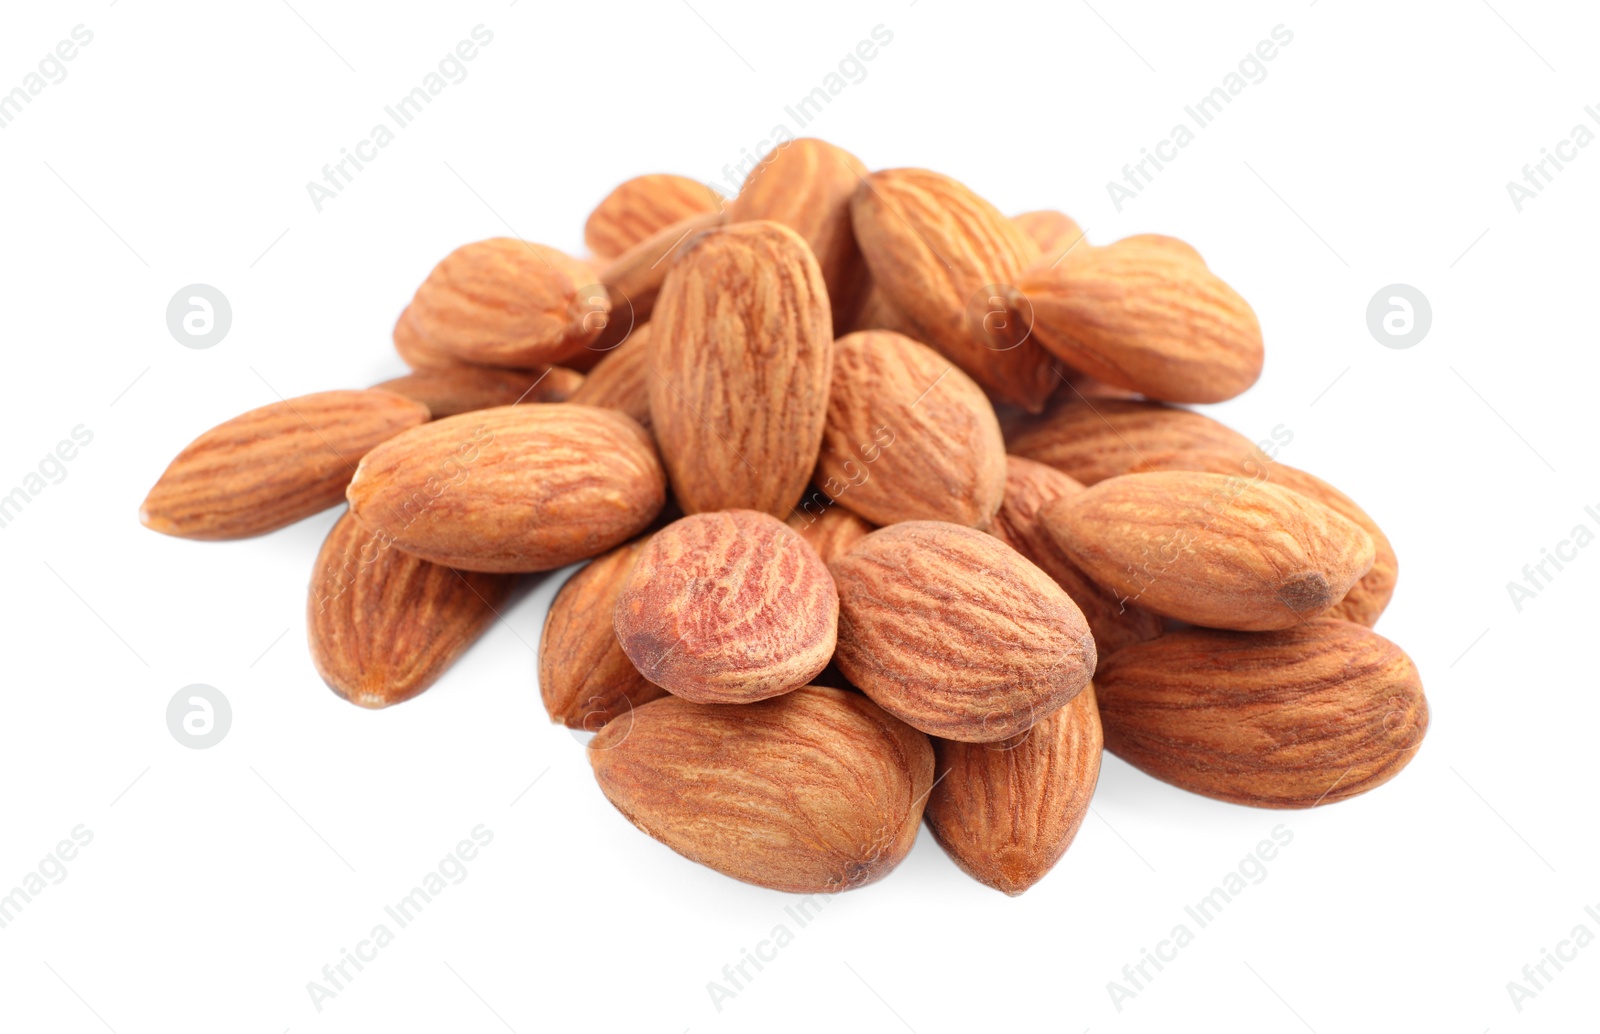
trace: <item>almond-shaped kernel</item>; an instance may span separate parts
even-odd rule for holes
[[[783,694],[807,684],[828,664],[836,645],[839,600],[825,563],[800,535],[772,516],[747,509],[686,516],[654,534],[642,549],[617,598],[614,613],[617,636],[626,655],[650,681],[679,696],[701,703],[744,703]]]
[[[1008,546],[984,532],[944,522],[911,521],[874,531],[829,565],[840,597],[839,641],[835,661],[848,680],[896,717],[933,736],[972,742],[1000,741],[1023,731],[1073,698],[1088,682],[1096,664],[1096,647],[1080,609],[1051,577]]]
[[[420,426],[366,455],[346,492],[357,518],[407,552],[459,569],[497,572],[544,571],[598,555],[642,532],[662,509],[665,499],[664,473],[648,434],[631,419],[612,411],[568,403],[512,405],[468,413]]]
[[[1063,549],[1093,579],[1131,602],[1163,615],[1206,627],[1256,631],[1286,628],[1316,616],[1336,605],[1374,562],[1374,542],[1358,525],[1318,502],[1276,486],[1247,478],[1199,472],[1174,471],[1122,475],[1045,506],[1042,517]]]
[[[362,457],[375,446],[430,419],[426,405],[386,391],[356,390],[323,392],[275,402],[228,420],[198,437],[171,462],[140,507],[140,521],[148,528],[172,536],[208,540],[238,539],[273,531],[338,504]]]
[[[1023,893],[1047,874],[1066,852],[1086,815],[1099,776],[1103,739],[1092,683],[1067,704],[1016,737],[996,743],[967,743],[938,739],[933,740],[938,780],[927,805],[926,818],[931,832],[962,870],[986,885],[1013,896]]]
[[[517,576],[457,571],[405,553],[363,526],[348,511],[334,524],[317,557],[308,591],[307,624],[311,658],[323,680],[341,697],[364,708],[381,708],[411,699],[435,683],[456,659],[491,626],[517,580]]]
[[[448,355],[460,361],[506,367],[525,367],[562,363],[581,354],[607,324],[610,303],[590,266],[551,247],[510,238],[494,238],[461,246],[439,263],[418,289],[409,307],[410,333],[417,335],[420,350]]]
[[[1258,447],[1243,453],[1236,445],[1219,450],[1198,447],[1150,453],[1141,470],[1191,470],[1245,477],[1263,481],[1318,502],[1361,527],[1372,539],[1375,551],[1372,565],[1329,613],[1371,627],[1384,611],[1395,591],[1398,575],[1398,559],[1392,544],[1375,520],[1350,497],[1327,482],[1307,472],[1273,460]]]
[[[745,882],[794,894],[830,893],[854,889],[882,878],[902,861],[914,843],[933,778],[933,752],[926,736],[898,721],[858,693],[812,686],[752,704],[698,704],[671,695],[651,702],[608,724],[590,743],[590,761],[603,793],[635,826],[688,859]]]
[[[1308,808],[1362,794],[1394,777],[1418,751],[1428,724],[1428,708],[1417,667],[1397,646],[1361,625],[1325,617],[1285,630],[1253,634],[1196,629],[1178,631],[1112,654],[1097,674],[1096,686],[1107,749],[1151,775],[1195,793],[1240,804],[1277,808]]]
[[[817,263],[804,239],[778,223],[762,221],[732,224],[694,237],[667,276],[651,327],[649,392],[652,428],[661,446],[675,496],[687,513],[743,507],[785,517],[800,498],[816,466],[826,414],[832,366],[833,340],[828,298]]]
[[[815,138],[801,138],[776,147],[750,172],[736,198],[728,206],[729,221],[769,220],[788,226],[805,239],[817,259],[827,287],[836,329],[846,326],[860,302],[860,292],[866,281],[864,262],[854,237],[849,202],[868,170],[852,153]]]
[[[858,189],[852,201],[853,226],[875,284],[917,331],[911,335],[949,357],[995,398],[1037,413],[1058,384],[1042,346],[1005,312],[1006,290],[1016,284],[1023,269],[1039,259],[1038,247],[1017,225],[957,180],[927,170],[907,168],[874,172]]]
[[[1095,398],[1091,404],[1073,397],[1008,436],[1008,451],[1048,464],[1088,485],[1125,473],[1167,470],[1196,470],[1268,481],[1322,503],[1361,526],[1374,540],[1375,563],[1336,607],[1333,614],[1371,627],[1394,595],[1399,563],[1394,548],[1374,519],[1348,496],[1321,479],[1272,459],[1279,448],[1292,442],[1293,434],[1282,425],[1272,428],[1271,438],[1255,443],[1213,419],[1190,410],[1147,401]]]
[[[1022,275],[1009,299],[1019,322],[1027,322],[1042,346],[1076,369],[1108,383],[1166,401],[1209,403],[1233,398],[1252,385],[1260,375],[1264,354],[1260,325],[1251,307],[1187,246],[1146,235],[1095,248],[1076,260],[1051,266],[1040,263]]]
[[[597,258],[604,260],[616,257],[670,225],[688,217],[720,211],[724,203],[722,197],[708,186],[686,177],[672,174],[648,174],[632,178],[615,187],[589,215],[584,228],[585,243]]]
[[[835,341],[833,381],[817,472],[818,483],[844,506],[880,526],[907,520],[938,520],[986,528],[1000,505],[1005,483],[1005,447],[994,409],[978,385],[932,348],[893,332],[871,331],[847,335]]]
[[[624,583],[647,539],[641,537],[593,560],[564,584],[549,607],[539,646],[539,685],[544,706],[552,721],[574,729],[596,733],[606,723],[639,705],[666,694],[664,690],[646,680],[623,652],[612,621],[615,604]]]

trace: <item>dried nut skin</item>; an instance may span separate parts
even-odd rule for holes
[[[1275,461],[1263,450],[1291,441],[1274,428],[1274,442],[1255,443],[1211,418],[1189,410],[1153,402],[1095,399],[1092,406],[1076,399],[1057,405],[1009,438],[1010,452],[1041,461],[1089,485],[1120,474],[1161,470],[1194,470],[1262,479],[1315,500],[1361,526],[1374,539],[1375,563],[1336,607],[1333,614],[1371,627],[1382,613],[1396,589],[1399,562],[1392,545],[1373,518],[1349,497],[1316,476]]]
[[[466,364],[449,352],[442,349],[423,338],[417,327],[412,307],[408,305],[397,320],[392,335],[396,352],[405,364],[415,371],[444,370],[456,368]]]
[[[593,368],[570,398],[571,402],[615,410],[626,414],[647,429],[651,428],[648,389],[648,371],[650,324],[646,323],[636,327],[630,336],[612,348]]]
[[[1092,633],[1101,662],[1111,653],[1135,642],[1154,638],[1164,631],[1161,617],[1136,605],[1123,602],[1118,595],[1093,582],[1062,549],[1043,520],[1040,512],[1056,499],[1067,498],[1084,491],[1084,486],[1053,468],[1015,456],[1008,456],[1005,498],[990,532],[1055,579],[1082,611]]]
[[[613,611],[624,581],[647,539],[639,538],[598,557],[571,577],[556,596],[547,614],[538,651],[540,693],[551,722],[592,733],[637,706],[664,695],[666,691],[644,679],[624,653],[614,630]]]
[[[196,438],[171,462],[141,505],[140,520],[147,528],[169,535],[202,540],[238,539],[268,533],[338,504],[359,460],[373,447],[431,418],[423,404],[382,390],[348,390],[318,393],[269,404],[222,423]]]
[[[1066,703],[1084,688],[1096,666],[1096,647],[1080,609],[1050,577],[1011,548],[986,533],[947,523],[915,520],[875,531],[829,565],[839,592],[841,610],[836,664],[849,680],[890,713],[932,736],[970,742],[992,742],[1016,735]]]
[[[1095,398],[1092,405],[1072,395],[1040,417],[1029,421],[1008,439],[1008,452],[1052,466],[1086,485],[1127,473],[1166,469],[1169,458],[1177,454],[1204,453],[1228,459],[1242,467],[1261,455],[1254,442],[1213,419],[1193,411],[1155,402]]]
[[[1016,225],[966,187],[951,178],[919,168],[876,171],[858,189],[851,203],[856,236],[876,284],[916,330],[911,336],[938,349],[997,399],[1038,413],[1058,382],[1049,367],[1049,358],[1034,337],[1017,332],[1014,321],[989,319],[1002,308],[1003,290],[1018,283],[1020,272],[1039,258],[1037,245]]]
[[[1166,253],[1171,259],[1204,262],[1203,258],[1197,249],[1180,239],[1160,234],[1144,233],[1132,235],[1117,242],[1130,248],[1139,247]]]
[[[1000,505],[1005,483],[1005,447],[993,408],[979,386],[931,348],[893,332],[873,331],[849,334],[835,341],[833,382],[817,472],[818,483],[841,504],[880,527],[905,520],[940,520],[976,527],[987,527]]]
[[[426,369],[380,383],[372,387],[410,398],[427,406],[434,419],[482,409],[518,403],[564,402],[584,383],[583,375],[564,367],[518,370],[461,365],[435,369]]]
[[[828,563],[850,549],[858,541],[874,530],[873,526],[857,515],[841,506],[831,504],[825,499],[814,505],[809,501],[793,512],[785,522],[813,547],[824,562]]]
[[[1031,318],[1034,335],[1048,350],[1077,369],[1113,385],[1172,402],[1217,402],[1232,398],[1251,386],[1260,375],[1264,354],[1260,325],[1251,307],[1186,246],[1167,246],[1147,235],[1096,248],[1075,261],[1048,267],[1041,263],[1021,276],[1012,300],[1019,319]]]
[[[771,515],[748,510],[732,510],[684,517],[651,536],[624,581],[614,609],[616,633],[625,654],[650,681],[683,698],[700,703],[746,703],[786,693],[810,682],[828,664],[836,645],[840,601],[825,564],[799,534]]]
[[[1248,456],[1233,449],[1223,453],[1198,450],[1176,451],[1150,457],[1151,462],[1142,465],[1143,469],[1193,470],[1258,479],[1318,502],[1361,527],[1372,539],[1375,549],[1373,564],[1329,614],[1371,627],[1386,608],[1395,591],[1398,575],[1398,559],[1392,544],[1373,518],[1347,495],[1325,481],[1297,468],[1271,460],[1264,452],[1253,448]]]
[[[1286,628],[1322,613],[1336,604],[1373,564],[1374,542],[1359,526],[1321,504],[1270,484],[1220,474],[1175,471],[1134,474],[1110,479],[1045,507],[1042,517],[1059,544],[1092,579],[1121,596],[1159,614],[1206,627],[1258,631]]]
[[[1015,897],[1039,881],[1067,851],[1087,812],[1099,776],[1103,739],[1092,683],[1064,706],[1012,740],[978,745],[939,739],[933,741],[938,779],[926,807],[926,821],[935,838],[962,870],[984,884]]]
[[[614,258],[668,226],[687,217],[721,210],[724,201],[712,188],[686,177],[670,174],[647,174],[624,181],[604,198],[587,218],[584,231],[585,243],[596,257],[603,260]]]
[[[1164,469],[1200,469],[1220,473],[1243,473],[1318,502],[1361,527],[1372,539],[1375,549],[1373,565],[1328,614],[1371,627],[1386,608],[1394,593],[1398,577],[1398,559],[1392,544],[1373,518],[1351,498],[1322,479],[1286,464],[1274,462],[1258,451],[1254,463],[1238,464],[1225,457],[1193,453],[1178,454],[1163,460]]]
[[[651,319],[661,289],[666,277],[684,251],[699,233],[719,226],[725,218],[721,211],[693,216],[668,226],[615,258],[599,271],[600,283],[606,288],[611,308],[606,326],[592,343],[591,348],[603,353],[625,340],[635,329]]]
[[[610,302],[598,287],[597,276],[588,265],[546,246],[509,238],[494,238],[461,246],[439,263],[418,289],[409,307],[410,329],[420,341],[416,348],[465,362],[508,367],[525,367],[561,363],[581,354],[605,325]]]
[[[651,334],[649,392],[652,427],[665,459],[674,494],[687,513],[743,507],[785,517],[801,496],[815,468],[826,416],[832,366],[833,342],[829,304],[819,268],[803,238],[773,222],[747,222],[703,233],[688,244],[664,283]]]
[[[1417,668],[1399,647],[1361,625],[1325,618],[1274,633],[1244,634],[1196,629],[1179,631],[1109,656],[1095,679],[1107,748],[1137,768],[1183,789],[1234,803],[1273,808],[1306,808],[1354,797],[1387,781],[1408,763],[1419,747],[1428,726],[1428,709]]]
[[[851,223],[850,200],[868,170],[857,157],[842,149],[815,138],[801,138],[775,149],[751,171],[737,197],[728,206],[729,221],[769,220],[788,226],[805,239],[819,262],[829,295],[835,328],[846,327],[859,304],[865,269]]]
[[[1375,547],[1375,558],[1372,566],[1333,609],[1330,615],[1370,627],[1374,625],[1392,598],[1398,581],[1398,557],[1392,544],[1375,520],[1351,498],[1330,484],[1304,471],[1277,462],[1269,467],[1269,480],[1274,484],[1319,502],[1363,528],[1371,538]]]
[[[1065,257],[1065,261],[1074,261],[1093,248],[1084,238],[1084,232],[1076,221],[1063,213],[1053,210],[1036,210],[1015,215],[1012,220],[1039,248],[1041,263],[1052,264]]]
[[[379,708],[409,700],[433,684],[463,652],[489,628],[517,580],[516,576],[455,571],[389,547],[347,512],[334,524],[317,557],[308,593],[307,626],[311,657],[321,677],[338,696],[365,708]]]
[[[665,504],[664,474],[650,438],[635,422],[613,411],[566,403],[498,407],[435,421],[393,439],[365,456],[347,492],[353,512],[364,525],[388,536],[396,547],[438,563],[465,570],[503,572],[548,570],[600,554],[640,533]]]
[[[602,791],[635,826],[685,857],[742,881],[790,893],[833,893],[880,880],[904,858],[914,842],[933,775],[933,752],[926,736],[896,720],[859,693],[808,686],[780,697],[747,705],[699,704],[669,696],[644,705],[605,727],[590,744],[590,761]]]

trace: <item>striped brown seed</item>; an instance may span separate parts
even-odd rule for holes
[[[423,404],[382,390],[325,392],[279,401],[230,419],[198,437],[171,462],[140,507],[140,522],[153,530],[178,537],[215,540],[243,538],[270,532],[338,504],[364,455],[375,446],[430,419]]]
[[[880,880],[902,861],[914,843],[933,778],[934,758],[927,737],[901,723],[858,693],[812,686],[768,700],[745,704],[698,704],[671,695],[648,703],[607,725],[590,743],[590,761],[603,793],[636,827],[689,859],[745,882],[792,893],[835,893]]]
[[[457,571],[404,553],[346,513],[334,524],[317,557],[308,593],[307,626],[312,660],[323,680],[340,696],[362,707],[380,708],[408,700],[432,686],[457,658],[492,625],[517,580],[517,576]]]
[[[648,679],[681,697],[703,703],[744,703],[786,693],[810,682],[828,664],[836,645],[839,599],[824,562],[800,535],[772,516],[746,509],[690,515],[657,532],[642,549],[618,594],[614,612],[617,636],[626,655]]]
[[[1251,634],[1194,629],[1179,631],[1109,656],[1096,678],[1107,749],[1162,780],[1196,793],[1240,804],[1280,808],[1305,808],[1355,797],[1393,778],[1415,756],[1428,726],[1428,708],[1417,668],[1399,647],[1361,625],[1325,617],[1284,631]]]
[[[1080,609],[1048,575],[996,538],[977,530],[943,522],[911,521],[874,531],[829,565],[841,597],[837,665],[850,681],[895,716],[931,735],[970,742],[992,742],[1016,735],[1066,703],[1086,686],[1096,665],[1096,647]]]

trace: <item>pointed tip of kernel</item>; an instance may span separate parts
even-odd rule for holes
[[[140,505],[138,515],[141,525],[153,531],[163,534],[171,535],[176,534],[171,520],[159,512],[157,508],[152,505],[151,498],[147,497]]]

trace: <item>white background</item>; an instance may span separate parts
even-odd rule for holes
[[[0,27],[0,89],[9,90],[80,23],[95,38],[0,134],[0,326],[7,365],[0,493],[15,487],[79,423],[94,439],[1,535],[6,680],[0,720],[0,891],[23,879],[79,823],[94,839],[0,935],[0,1027],[20,1031],[767,1031],[1576,1030],[1600,1004],[1600,945],[1590,945],[1517,1011],[1505,986],[1581,923],[1600,936],[1600,840],[1595,830],[1597,548],[1586,549],[1518,612],[1506,584],[1600,510],[1593,446],[1599,147],[1590,146],[1519,213],[1505,188],[1600,105],[1592,6],[1555,2],[1086,3],[597,3],[121,3],[7,4]],[[579,742],[544,719],[532,651],[560,574],[545,579],[434,688],[410,704],[371,714],[340,701],[319,682],[304,647],[304,584],[333,511],[262,539],[216,545],[163,538],[138,526],[135,508],[171,456],[204,428],[276,398],[397,376],[390,325],[430,266],[460,242],[512,233],[578,252],[584,216],[616,181],[644,171],[676,171],[710,182],[759,143],[878,24],[894,38],[808,128],[879,168],[916,164],[953,174],[1009,212],[1056,206],[1079,218],[1097,243],[1152,230],[1187,238],[1257,307],[1269,346],[1265,375],[1249,395],[1210,411],[1254,438],[1291,428],[1283,459],[1344,487],[1383,524],[1401,556],[1400,589],[1378,628],[1416,658],[1428,689],[1433,727],[1414,764],[1377,793],[1311,812],[1263,812],[1209,801],[1156,782],[1108,755],[1090,816],[1064,861],[1033,891],[1011,900],[963,876],[926,833],[890,879],[834,899],[802,930],[783,911],[794,900],[694,866],[634,830],[599,794]],[[454,84],[318,214],[304,190],[479,23],[495,36]],[[1294,41],[1142,194],[1116,211],[1105,187],[1281,23]],[[318,1013],[306,989],[479,823],[495,835],[467,872]],[[1281,822],[1294,838],[1253,884],[1119,1012],[1106,990]],[[180,348],[165,326],[168,298],[195,281],[217,286],[233,303],[232,331],[210,351]],[[232,701],[232,731],[213,749],[189,750],[167,732],[167,700],[188,683],[214,684]],[[1431,333],[1411,350],[1383,348],[1365,327],[1368,299],[1399,281],[1432,301]],[[719,1013],[706,987],[782,922],[796,935]]]

